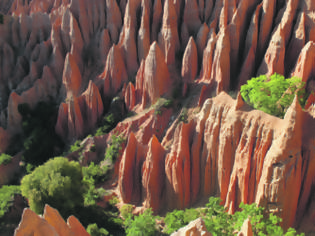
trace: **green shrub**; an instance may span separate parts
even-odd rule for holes
[[[83,195],[86,188],[83,183],[83,178],[81,168],[79,163],[73,161],[69,162],[68,159],[61,157],[57,157],[48,161],[44,164],[36,168],[31,174],[24,176],[21,182],[21,187],[22,195],[28,199],[30,207],[32,210],[39,214],[43,212],[44,205],[47,204],[59,210],[63,216],[69,216],[73,211],[75,207],[83,205]]]
[[[260,235],[258,236],[268,235],[275,236],[281,235],[292,236],[296,235],[296,231],[291,228],[285,233],[279,224],[282,219],[272,214],[271,214],[264,218],[264,207],[258,207],[254,204],[249,205],[241,203],[239,207],[243,210],[237,212],[233,215],[228,214],[222,205],[220,205],[221,200],[218,198],[211,197],[205,208],[180,210],[175,210],[172,212],[167,213],[164,219],[165,225],[164,232],[169,234],[185,226],[190,222],[200,217],[202,217],[205,223],[207,230],[213,234],[211,235],[231,235],[240,230],[245,220],[249,218],[251,222],[254,235]]]
[[[95,223],[93,224],[89,224],[87,228],[87,232],[92,236],[104,236],[109,235],[108,231],[106,229],[102,228],[98,228],[97,224]]]
[[[12,156],[8,155],[9,154],[2,153],[0,156],[0,165],[3,165],[1,164],[5,165],[9,164],[12,160]]]
[[[83,181],[87,187],[87,191],[84,195],[84,206],[93,205],[96,203],[96,200],[104,196],[106,191],[102,188],[96,189],[94,185],[103,182],[109,177],[109,173],[108,166],[105,165],[101,167],[100,165],[95,165],[92,161],[88,167],[83,167],[82,169],[83,177]]]
[[[301,105],[304,106],[307,98],[307,94],[304,88],[305,84],[300,78],[294,77],[286,79],[281,75],[275,73],[269,78],[264,75],[252,79],[248,81],[246,85],[241,86],[240,92],[245,102],[257,109],[261,110],[269,114],[274,115],[279,117],[283,117],[286,111],[291,104],[294,98],[295,94],[297,94]]]
[[[12,186],[10,186],[5,185],[0,188],[0,200],[1,198],[0,205],[0,219],[8,212],[11,206],[13,206],[14,196],[21,193],[20,186],[10,185]]]
[[[131,215],[125,220],[126,234],[128,236],[148,236],[155,235],[157,231],[156,220],[155,222],[156,217],[153,216],[153,213],[151,209],[146,209],[143,214],[141,214],[138,216],[131,217],[133,216]]]
[[[124,204],[120,209],[120,213],[123,218],[126,219],[132,214],[133,209],[133,205],[129,204]]]
[[[119,153],[122,148],[122,145],[125,141],[125,139],[120,136],[112,135],[109,147],[106,150],[105,154],[105,158],[106,160],[110,160],[113,164],[115,162],[117,157],[118,157]]]

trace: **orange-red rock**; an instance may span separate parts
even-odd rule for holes
[[[127,82],[128,78],[128,77],[124,61],[122,55],[121,49],[117,46],[113,45],[108,54],[104,71],[100,76],[104,81],[104,95],[110,97],[112,96],[120,90],[125,82]]]
[[[182,67],[181,74],[183,79],[183,83],[190,83],[194,81],[197,75],[198,65],[198,54],[196,45],[194,40],[191,36],[185,50],[182,62]]]
[[[177,17],[175,8],[173,2],[170,0],[165,0],[164,7],[163,16],[162,27],[158,37],[158,42],[161,49],[164,54],[165,58],[165,61],[167,65],[171,65],[175,63],[175,55],[178,50],[179,50],[180,46],[179,38],[178,34],[177,25]]]
[[[163,197],[163,187],[165,183],[165,151],[156,137],[153,135],[148,145],[148,149],[144,164],[143,163],[142,176],[142,183],[144,190],[144,195],[145,199],[144,204],[145,207],[152,207],[152,211],[157,211],[163,203],[164,198]]]
[[[44,209],[44,217],[39,216],[31,210],[25,207],[19,227],[15,231],[15,236],[37,235],[68,236],[78,235],[83,236],[87,236],[89,235],[81,224],[74,216],[69,216],[67,225],[56,209],[52,208],[47,204]]]
[[[177,231],[171,234],[171,236],[179,236],[183,235],[196,236],[212,236],[212,234],[211,233],[207,231],[204,221],[203,222],[202,218],[199,218],[195,220],[190,222],[187,226],[181,228]]]

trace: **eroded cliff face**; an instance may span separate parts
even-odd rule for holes
[[[271,75],[276,72],[288,76],[299,76],[305,81],[308,92],[314,91],[315,65],[315,2],[310,0],[273,1],[269,0],[212,1],[156,0],[119,1],[111,0],[97,0],[89,1],[77,0],[23,1],[16,0],[2,2],[1,8],[6,14],[0,27],[0,139],[6,140],[21,131],[21,116],[18,111],[18,104],[27,103],[33,108],[40,101],[55,100],[59,107],[55,130],[67,143],[93,132],[114,96],[123,98],[127,108],[138,114],[120,122],[113,132],[124,135],[128,140],[119,168],[118,192],[124,202],[152,208],[157,212],[175,208],[188,207],[212,195],[220,196],[230,212],[237,210],[240,202],[250,203],[256,202],[284,217],[283,227],[298,225],[312,203],[312,194],[314,187],[314,122],[315,110],[312,104],[315,100],[312,94],[307,104],[308,110],[303,110],[295,99],[284,119],[276,118],[259,111],[254,111],[245,105],[239,95],[235,101],[223,92],[236,91],[250,78],[263,74]],[[175,100],[175,106],[171,108],[160,107],[157,114],[155,105],[161,97]],[[6,150],[8,142],[0,142],[1,152]]]

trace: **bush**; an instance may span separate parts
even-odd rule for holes
[[[157,231],[156,223],[155,219],[157,218],[153,216],[153,213],[151,209],[146,209],[143,214],[141,214],[137,216],[132,217],[131,213],[128,218],[125,221],[126,231],[126,235],[129,236],[148,236],[155,235]]]
[[[118,157],[119,153],[122,148],[122,145],[125,140],[120,136],[112,135],[110,145],[106,150],[105,157],[106,160],[110,160],[111,162],[115,162],[117,157]]]
[[[10,186],[5,185],[0,188],[0,200],[1,198],[0,205],[0,219],[8,212],[11,206],[13,206],[14,196],[21,193],[20,186],[10,185],[12,186]]]
[[[269,114],[274,115],[279,117],[283,117],[286,111],[291,104],[294,98],[295,94],[297,94],[301,105],[304,106],[307,98],[307,94],[304,88],[305,84],[300,78],[294,77],[286,79],[281,75],[275,73],[269,78],[264,75],[252,79],[248,81],[246,85],[241,86],[240,92],[245,102],[257,109],[261,110]]]
[[[240,230],[243,223],[248,217],[251,222],[254,235],[264,236],[265,235],[281,235],[292,236],[296,235],[296,231],[291,228],[284,234],[283,230],[280,226],[281,218],[271,214],[266,217],[263,216],[264,211],[264,207],[258,207],[254,204],[249,205],[241,203],[239,207],[243,210],[237,212],[233,215],[228,214],[220,203],[221,202],[220,198],[211,197],[205,208],[180,210],[175,210],[167,214],[164,220],[166,226],[165,227],[164,232],[169,233],[169,234],[185,226],[191,221],[200,217],[202,217],[205,223],[207,230],[213,234],[211,235],[232,235]]]
[[[48,161],[44,164],[36,168],[31,174],[24,176],[21,182],[21,187],[22,195],[28,199],[29,201],[30,208],[37,213],[41,214],[46,203],[60,211],[61,215],[67,216],[74,212],[75,207],[83,205],[83,195],[86,188],[82,183],[83,178],[81,168],[79,164],[73,161],[69,162],[68,159],[61,157],[57,157]]]
[[[88,225],[87,230],[88,233],[92,236],[104,236],[109,235],[108,231],[106,229],[102,228],[98,228],[97,224],[96,223]]]
[[[8,155],[9,154],[2,153],[0,156],[0,165],[3,165],[1,164],[5,165],[9,164],[12,160],[12,156]]]
[[[84,195],[84,205],[86,206],[90,205],[94,205],[96,200],[104,196],[106,191],[102,188],[96,189],[94,185],[105,181],[109,176],[108,166],[104,165],[106,166],[95,165],[92,161],[88,167],[83,167],[82,170],[83,176],[83,180],[87,189],[86,193]]]

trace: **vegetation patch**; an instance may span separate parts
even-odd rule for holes
[[[287,79],[283,76],[276,73],[269,77],[268,78],[265,74],[247,81],[247,84],[242,86],[240,91],[241,95],[246,103],[257,109],[261,110],[267,113],[278,117],[283,118],[288,108],[291,104],[293,100],[295,95],[297,95],[300,103],[303,108],[307,99],[308,95],[305,90],[305,84],[300,78],[294,77]]]
[[[1,220],[1,219],[9,210],[13,205],[14,200],[14,196],[17,194],[21,194],[20,186],[11,185],[9,186],[5,185],[0,188],[0,200],[1,198],[0,205],[0,222]]]
[[[0,156],[0,165],[4,164],[2,165],[6,165],[10,163],[11,163],[12,159],[12,156],[8,155],[9,154],[2,153]]]

